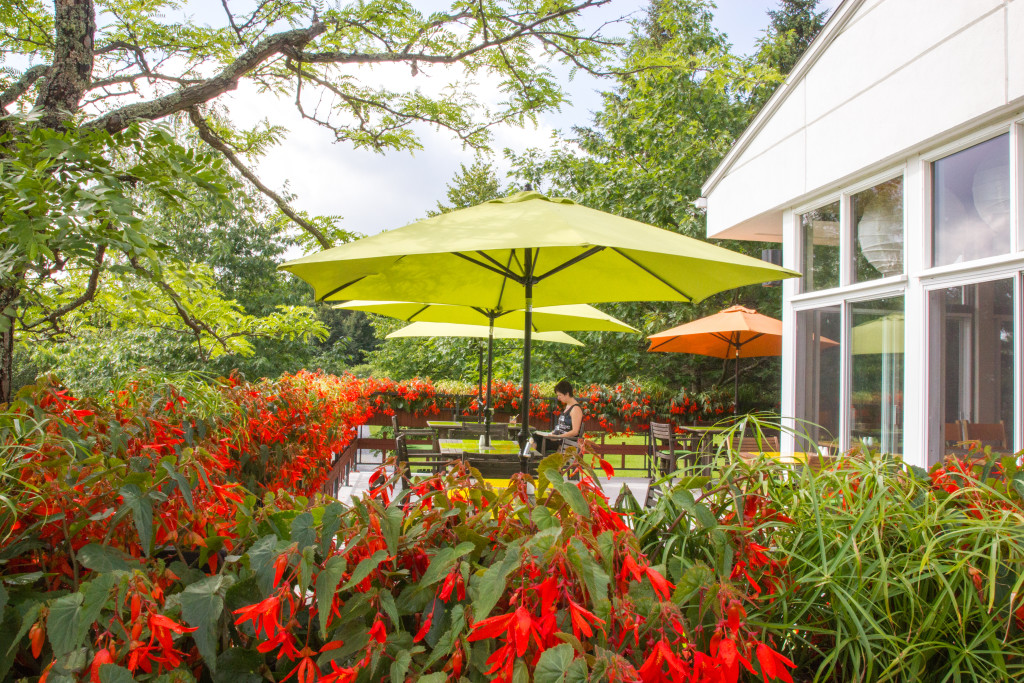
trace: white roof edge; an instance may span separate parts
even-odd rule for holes
[[[776,90],[736,141],[703,185],[701,191],[702,196],[707,197],[727,173],[734,162],[745,150],[770,117],[777,111],[792,89],[791,85],[800,80],[816,61],[865,0],[842,0],[841,4],[836,8],[822,29],[795,65],[785,80]]]

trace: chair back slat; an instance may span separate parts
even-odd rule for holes
[[[979,423],[963,422],[965,440],[970,441],[979,441],[984,445],[989,445],[1001,448],[1006,448],[1006,437],[1004,423],[1001,421],[997,423]]]

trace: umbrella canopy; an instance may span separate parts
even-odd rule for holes
[[[736,362],[734,373],[734,406],[738,407],[738,378],[739,358],[774,356],[782,354],[782,321],[758,313],[754,310],[741,306],[732,306],[718,313],[648,336],[651,341],[649,351],[690,353],[720,358],[734,358]],[[821,342],[822,346],[836,346],[837,342],[822,337]]]
[[[534,191],[521,193],[444,214],[291,261],[280,266],[311,284],[319,300],[359,299],[432,302],[478,306],[497,311],[525,309],[525,330],[521,446],[529,440],[530,350],[533,306],[620,301],[697,301],[722,290],[800,275],[792,271],[666,230],[584,207],[566,199],[546,197]]]
[[[280,266],[313,285],[317,300],[392,300],[458,304],[500,310],[525,309],[529,298],[533,306],[626,301],[698,301],[725,289],[800,275],[795,272],[673,232],[588,208],[563,198],[548,198],[536,192],[521,192],[511,196],[440,215],[288,262]],[[527,297],[526,282],[532,283],[532,292]]]
[[[485,440],[490,445],[491,412],[482,410],[491,405],[491,393],[494,339],[524,339],[525,331],[521,329],[503,328],[493,327],[489,325],[477,325],[418,321],[387,334],[385,338],[440,337],[475,337],[488,339],[487,352],[487,381],[486,398],[481,408],[485,421]],[[545,331],[532,334],[533,340],[579,346],[585,345],[566,333],[558,331]],[[478,376],[478,397],[483,395],[484,376],[483,350],[481,346]]]
[[[900,313],[893,313],[852,327],[852,355],[891,354],[904,354],[904,315]]]
[[[782,342],[782,321],[741,306],[732,306],[718,313],[649,336],[651,343],[648,351],[679,352],[723,358],[773,356],[781,354]]]
[[[498,339],[524,339],[524,331],[507,328],[491,328],[487,326],[463,324],[424,322],[414,322],[387,335],[386,338],[431,337],[464,337],[487,338],[492,335]],[[533,340],[579,346],[585,345],[568,334],[558,331],[547,332],[537,332],[532,335]]]
[[[516,329],[520,332],[516,338],[524,339],[526,320],[526,310],[501,311],[480,307],[408,302],[355,300],[335,305],[339,309],[356,310],[395,317],[406,321],[444,323],[463,323],[471,326],[486,325],[486,329]],[[623,322],[587,304],[568,305],[534,308],[531,318],[531,331],[535,333],[551,331],[574,330],[640,332]],[[493,361],[493,337],[502,335],[481,334],[488,339],[487,356],[487,393],[483,407],[491,407],[491,384]],[[485,412],[487,426],[485,437],[489,440],[489,412]],[[440,334],[428,336],[450,336]]]
[[[488,326],[493,323],[494,327],[523,330],[525,325],[525,310],[491,310],[481,307],[389,301],[356,300],[338,304],[334,308],[346,310],[356,310],[384,315],[411,322],[446,323],[462,324],[472,326]],[[591,306],[582,304],[533,308],[531,324],[533,333],[549,331],[610,331],[639,333],[637,329]]]

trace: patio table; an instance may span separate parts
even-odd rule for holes
[[[517,442],[509,440],[499,440],[491,439],[491,447],[480,447],[479,440],[465,439],[440,439],[439,444],[441,452],[446,455],[460,456],[467,452],[478,453],[518,453],[518,446]]]

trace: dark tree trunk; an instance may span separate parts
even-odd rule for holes
[[[56,127],[71,117],[78,109],[82,98],[91,81],[94,56],[94,39],[96,24],[93,0],[54,0],[55,12],[55,47],[52,65],[41,86],[36,103],[43,111],[42,125]]]
[[[13,379],[13,359],[15,320],[13,316],[6,311],[12,311],[19,291],[14,287],[5,287],[0,295],[0,318],[2,318],[4,330],[0,335],[0,404],[6,404],[10,402],[11,398]]]

